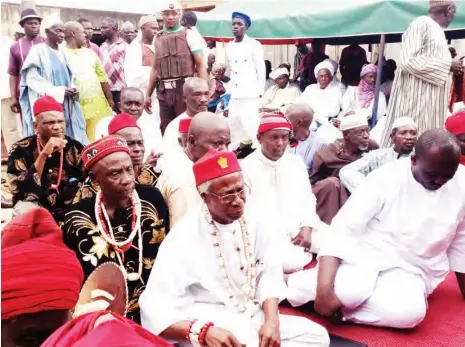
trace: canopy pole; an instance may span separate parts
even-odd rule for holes
[[[382,75],[383,60],[384,56],[385,40],[385,34],[381,34],[378,60],[377,73],[375,92],[375,98],[372,113],[372,127],[374,127],[378,121],[378,117],[377,112],[378,114],[379,95]]]

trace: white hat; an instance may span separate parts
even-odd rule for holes
[[[41,29],[45,30],[46,29],[50,29],[52,26],[60,24],[64,24],[63,23],[59,16],[55,14],[52,14],[44,18],[41,25]]]
[[[165,0],[162,5],[161,8],[161,12],[166,11],[172,10],[176,10],[181,11],[182,9],[182,7],[180,3],[176,0]]]
[[[397,129],[397,128],[409,125],[414,126],[416,129],[417,127],[417,126],[412,118],[408,117],[401,117],[397,119],[393,122],[392,129]]]
[[[154,15],[145,15],[147,16],[142,16],[139,22],[139,28],[148,23],[153,23],[153,22],[157,23],[157,17]]]
[[[324,60],[324,61],[320,63],[315,67],[314,72],[316,79],[318,76],[319,71],[323,69],[327,69],[331,74],[333,77],[335,73],[335,69],[333,64],[328,60]]]
[[[134,31],[135,29],[134,25],[129,21],[124,22],[121,26],[121,30],[124,31],[132,31],[130,30]]]
[[[282,75],[289,75],[289,72],[287,68],[277,68],[271,72],[269,76],[274,80],[275,79]]]
[[[339,128],[341,131],[345,131],[351,129],[364,126],[368,126],[367,118],[365,114],[361,113],[357,113],[355,114],[346,116],[341,119],[341,122]]]

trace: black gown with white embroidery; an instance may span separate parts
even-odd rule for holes
[[[141,280],[133,281],[127,281],[128,287],[128,298],[127,317],[140,324],[140,311],[138,301],[140,296],[145,289],[154,262],[160,245],[169,230],[169,215],[167,206],[160,192],[152,186],[136,184],[136,190],[140,198],[142,211],[141,218],[141,229],[143,241],[142,258],[142,269]],[[100,265],[106,262],[113,262],[120,265],[115,252],[102,236],[99,230],[95,214],[95,207],[96,195],[89,198],[74,201],[69,212],[65,214],[62,226],[64,240],[68,247],[75,251],[77,256],[81,263],[86,278]],[[125,241],[131,232],[132,212],[131,207],[115,211],[114,218],[110,220],[115,237],[118,242]],[[136,234],[130,249],[124,253],[124,258],[123,262],[127,273],[138,273],[139,267],[138,234]]]

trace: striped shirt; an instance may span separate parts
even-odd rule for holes
[[[353,192],[356,188],[365,178],[368,174],[389,162],[402,158],[408,158],[413,154],[399,154],[392,148],[383,148],[371,151],[367,153],[361,158],[347,165],[340,170],[339,176],[341,181],[350,192]]]
[[[124,62],[129,45],[124,41],[120,37],[116,42],[110,45],[106,42],[103,43],[100,48],[100,56],[104,66],[106,72],[109,78],[109,83],[112,91],[120,91],[126,87],[125,77],[124,72]]]
[[[443,128],[447,112],[449,93],[451,88],[452,76],[450,72],[451,62],[451,57],[443,29],[434,20],[427,16],[422,16],[412,22],[402,38],[401,55],[392,88],[387,114],[387,119],[380,145],[388,148],[390,133],[395,119],[406,116],[411,117],[418,126],[418,137],[427,130],[434,128]]]

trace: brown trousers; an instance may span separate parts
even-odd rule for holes
[[[313,184],[312,189],[317,201],[317,214],[324,223],[330,224],[332,220],[346,201],[348,198],[348,194],[343,184],[340,182],[339,178],[333,177],[329,177]]]
[[[164,134],[165,129],[172,120],[181,114],[186,111],[186,105],[183,99],[183,91],[184,79],[171,82],[173,88],[171,89],[165,88],[164,82],[161,82],[157,92],[157,97],[159,101],[160,113],[160,126],[162,134]]]

